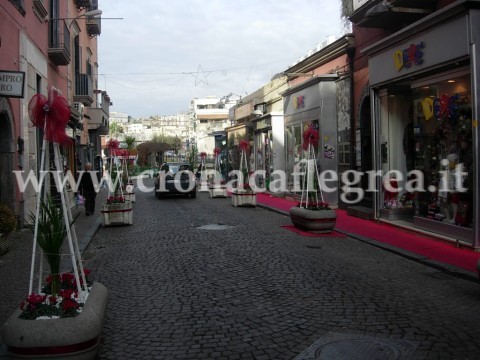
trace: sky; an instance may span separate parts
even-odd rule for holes
[[[99,7],[102,11],[101,34],[98,38],[99,67],[98,88],[107,91],[113,104],[109,111],[126,113],[135,118],[186,113],[192,99],[213,96],[220,98],[231,93],[244,97],[267,84],[273,76],[286,70],[331,35],[339,37],[346,33],[340,14],[340,0],[183,0],[174,1],[142,0],[119,0],[113,1],[99,0]]]

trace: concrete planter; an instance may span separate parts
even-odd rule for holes
[[[103,226],[126,225],[133,225],[133,209],[131,201],[125,201],[124,203],[120,203],[104,204],[101,211],[102,215],[102,220]]]
[[[213,187],[209,187],[209,197],[212,198],[218,198],[218,197],[222,198],[226,198],[227,196],[227,190],[225,186],[221,186],[215,187],[215,186]]]
[[[133,204],[136,201],[135,194],[134,192],[130,192],[132,193],[128,193],[124,194],[125,200],[128,201],[132,202]]]
[[[134,203],[136,199],[135,198],[135,188],[133,184],[134,183],[128,183],[125,187],[126,191],[124,195],[126,201],[130,201],[130,202]]]
[[[83,309],[81,313],[75,317],[67,318],[40,320],[26,320],[18,317],[21,313],[20,309],[16,310],[2,327],[2,338],[6,348],[8,358],[38,358],[83,360],[94,359],[96,355],[103,325],[107,301],[107,290],[105,286],[95,281],[91,289]]]
[[[236,207],[240,207],[245,206],[255,207],[256,205],[256,193],[251,190],[239,189],[233,189],[231,193],[232,205]]]
[[[289,212],[291,219],[292,223],[297,227],[301,229],[317,233],[327,233],[332,231],[335,226],[336,222],[336,210],[313,210],[297,207],[290,208]]]

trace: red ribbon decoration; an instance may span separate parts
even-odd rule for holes
[[[221,149],[217,147],[215,148],[214,149],[214,153],[215,157],[219,157],[217,156],[221,153]]]
[[[109,140],[106,145],[109,150],[110,150],[112,155],[114,155],[114,150],[117,150],[119,147],[119,141],[113,138]]]
[[[70,118],[70,107],[68,101],[63,97],[59,95],[56,91],[50,90],[48,98],[41,94],[37,94],[33,96],[29,103],[29,116],[34,126],[44,129],[45,133],[44,136],[47,141],[63,144],[67,144],[72,141],[65,132],[66,127]]]
[[[249,149],[249,141],[247,140],[243,140],[239,142],[239,147],[243,152],[247,153]]]
[[[207,154],[206,152],[201,152],[200,155],[201,159],[204,160],[206,158]]]
[[[114,153],[116,155],[114,156],[121,157],[127,157],[129,156],[129,152],[128,149],[115,149]]]
[[[314,144],[318,143],[319,139],[319,134],[317,130],[315,130],[312,126],[308,126],[310,127],[304,132],[303,137],[303,148],[304,150],[308,150],[310,144],[314,145]]]

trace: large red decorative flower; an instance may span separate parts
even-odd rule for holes
[[[304,150],[308,150],[309,146],[309,145],[313,145],[318,143],[319,139],[319,135],[318,131],[311,126],[304,132],[303,137],[303,146]]]
[[[33,96],[29,103],[29,116],[34,126],[38,127],[44,130],[45,139],[51,142],[66,144],[70,143],[72,141],[65,132],[66,127],[70,118],[70,107],[68,101],[57,93],[56,91],[50,90],[49,93],[48,98],[41,94],[37,94]]]
[[[201,159],[204,160],[206,158],[207,154],[206,152],[201,152],[200,155]]]
[[[109,140],[106,145],[109,150],[113,153],[113,151],[119,148],[119,141],[117,139],[113,139],[113,138]]]
[[[249,146],[249,141],[247,140],[243,140],[239,142],[239,146],[240,150],[246,153],[248,152],[249,148],[250,144]]]
[[[221,153],[221,149],[217,147],[215,148],[214,149],[214,153],[215,157],[219,157],[217,156]]]

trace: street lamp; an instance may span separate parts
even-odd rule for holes
[[[50,21],[59,20],[75,20],[82,17],[89,17],[89,16],[97,18],[101,16],[102,14],[102,10],[98,9],[94,10],[91,10],[72,18],[51,18]]]
[[[87,12],[83,14],[83,16],[93,16],[97,17],[102,15],[102,10],[98,9],[94,10],[92,10]],[[81,16],[82,16],[82,15],[78,15]]]

